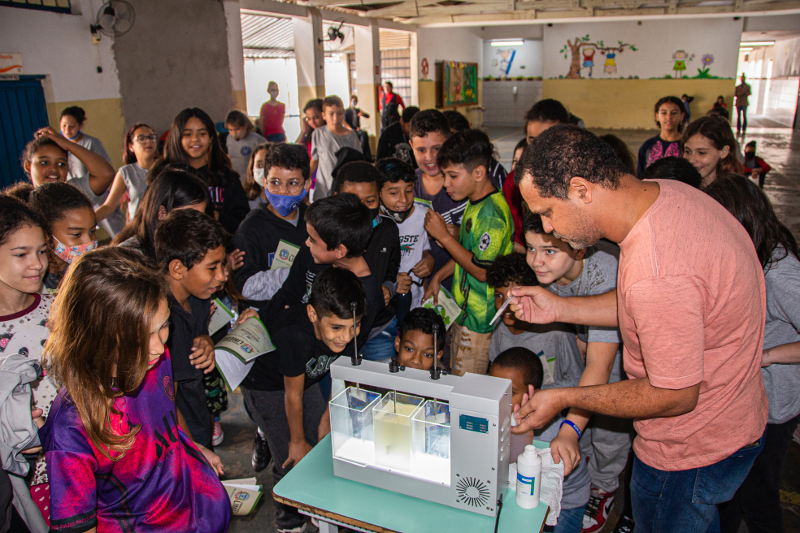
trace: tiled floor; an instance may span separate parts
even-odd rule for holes
[[[755,127],[768,124],[752,118],[746,139],[740,139],[741,145],[755,139],[758,144],[758,152],[774,169],[767,176],[765,189],[782,221],[787,224],[796,236],[800,237],[800,133],[786,128]],[[225,479],[254,476],[250,462],[254,429],[244,410],[240,394],[231,394],[230,409],[223,416],[223,426],[226,434],[224,443],[216,449],[225,464]],[[782,488],[784,519],[788,533],[800,533],[800,445],[792,443],[785,467]],[[229,530],[233,533],[258,532],[270,533],[275,531],[272,523],[273,513],[273,503],[270,496],[272,487],[271,476],[267,470],[255,476],[263,486],[265,495],[255,514],[247,517],[235,517]],[[506,168],[510,168],[513,147],[524,134],[520,128],[490,128],[488,132],[495,144],[500,160]],[[627,130],[616,130],[612,132],[600,131],[595,133],[613,133],[624,140],[635,155],[644,140],[654,135],[655,131]],[[620,490],[610,523],[614,524],[621,505],[622,495]],[[747,529],[743,526],[741,533],[746,533]]]

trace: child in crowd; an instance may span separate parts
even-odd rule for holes
[[[251,212],[267,202],[266,196],[264,192],[263,183],[265,175],[264,167],[267,150],[271,143],[265,143],[259,145],[254,148],[249,160],[246,173],[242,182]]]
[[[508,206],[501,192],[488,180],[488,169],[494,148],[487,135],[480,130],[467,130],[453,135],[443,144],[436,161],[445,174],[444,184],[448,193],[455,201],[468,200],[457,240],[448,231],[444,217],[430,210],[426,215],[425,228],[432,237],[441,243],[453,259],[433,276],[424,296],[433,295],[436,301],[442,280],[453,275],[453,296],[462,311],[452,328],[450,360],[453,372],[459,375],[469,372],[485,374],[488,369],[488,355],[492,329],[490,321],[495,312],[493,292],[486,283],[486,270],[498,255],[503,255],[512,251],[513,224]]]
[[[641,178],[644,171],[651,164],[663,157],[679,157],[681,152],[681,134],[684,124],[684,101],[674,96],[667,96],[658,100],[655,105],[655,123],[661,130],[658,135],[647,140],[643,143],[639,150],[636,171],[636,175]]]
[[[532,106],[525,116],[527,141],[530,144],[532,140],[544,131],[557,124],[571,124],[570,114],[563,105],[559,101],[552,99],[543,99]]]
[[[397,325],[401,328],[403,317],[407,312],[420,306],[424,292],[423,280],[432,274],[435,261],[431,253],[431,248],[427,233],[424,227],[425,217],[428,211],[427,207],[414,201],[414,189],[417,179],[414,169],[408,164],[396,158],[386,158],[375,163],[380,177],[379,185],[380,189],[381,211],[396,222],[399,233],[401,257],[396,290],[398,295],[397,306]]]
[[[39,215],[50,239],[48,273],[45,278],[46,289],[57,290],[67,270],[76,258],[98,247],[98,243],[95,236],[96,224],[94,212],[91,202],[82,192],[64,183],[56,182],[43,184],[31,193],[29,204],[30,208]]]
[[[319,273],[332,267],[339,267],[353,272],[365,286],[367,309],[362,321],[361,333],[358,337],[358,347],[364,346],[375,321],[377,314],[385,307],[380,278],[372,272],[364,253],[372,235],[372,218],[368,209],[355,194],[341,193],[315,202],[306,210],[305,217],[308,239],[293,263],[286,281],[271,300],[269,306],[261,308],[262,316],[271,321],[271,317],[278,317],[285,307],[308,304],[314,280]],[[265,308],[270,311],[264,313]]]
[[[267,142],[279,143],[287,141],[283,125],[286,107],[284,103],[278,101],[279,89],[278,84],[274,81],[269,81],[267,91],[271,98],[261,106],[259,114],[259,121],[262,133],[267,138],[260,142]]]
[[[441,367],[441,361],[444,351],[444,345],[446,329],[443,319],[440,315],[431,309],[418,307],[407,314],[402,324],[399,328],[399,332],[394,345],[398,358],[399,365],[410,368],[414,368],[428,371],[433,366],[434,356],[438,359],[437,365]],[[438,328],[436,335],[437,346],[434,346],[434,328]]]
[[[300,134],[294,143],[305,145],[308,152],[309,158],[311,158],[311,144],[313,131],[326,124],[323,116],[322,99],[310,99],[305,105],[303,109],[302,129]],[[316,171],[312,171],[312,180],[314,175]]]
[[[619,248],[603,240],[588,248],[575,250],[570,244],[544,230],[540,215],[530,214],[523,223],[523,231],[528,247],[527,259],[540,285],[557,295],[570,297],[600,295],[616,289]],[[593,485],[592,500],[587,507],[587,516],[584,520],[584,528],[590,532],[600,531],[604,526],[612,505],[620,474],[624,469],[631,444],[630,421],[602,415],[596,415],[572,408],[566,418],[583,434],[582,438],[572,426],[563,426],[551,445],[562,454],[577,460],[581,454],[589,459],[589,467]],[[587,386],[618,382],[621,378],[621,337],[618,329],[578,325],[578,338],[585,351],[585,366],[582,370],[579,386]]]
[[[612,148],[617,156],[623,163],[630,174],[634,174],[636,171],[634,158],[627,145],[624,141],[615,135],[611,134],[606,134],[598,137],[601,139]]]
[[[720,506],[721,532],[734,533],[740,530],[742,518],[746,519],[752,531],[784,532],[784,524],[781,502],[781,478],[784,462],[794,433],[800,420],[800,398],[797,393],[800,382],[800,290],[800,252],[793,234],[777,217],[768,198],[751,180],[739,175],[730,175],[720,178],[706,188],[705,192],[726,208],[745,228],[752,239],[764,271],[766,288],[766,319],[761,370],[769,402],[769,414],[764,447],[732,500]]]
[[[502,190],[510,209],[514,226],[514,250],[520,252],[525,252],[524,242],[521,231],[522,220],[524,217],[526,210],[523,206],[524,202],[518,186],[516,184],[514,178],[514,170],[517,164],[528,145],[527,137],[523,137],[514,148],[511,171],[503,182]]]
[[[275,353],[257,359],[241,386],[245,405],[265,434],[273,460],[273,482],[277,483],[295,465],[302,460],[312,447],[330,431],[330,419],[326,403],[330,399],[328,394],[323,395],[319,383],[328,373],[330,365],[340,354],[351,355],[353,338],[358,335],[362,320],[367,310],[364,285],[353,272],[343,268],[329,268],[314,278],[313,287],[307,304],[279,311],[278,317],[268,316],[261,310],[261,320],[274,319],[270,331],[276,346]],[[304,520],[296,508],[275,501],[276,510],[275,521],[278,532],[304,532]]]
[[[103,204],[95,210],[97,221],[103,220],[114,212],[120,205],[126,194],[128,198],[127,209],[127,221],[133,220],[143,196],[147,188],[147,173],[152,167],[158,154],[157,149],[158,138],[154,130],[144,123],[136,123],[126,133],[123,148],[123,165],[116,174],[108,196]]]
[[[170,329],[167,345],[170,352],[175,390],[175,403],[185,420],[194,441],[208,448],[212,448],[212,420],[207,406],[203,377],[214,369],[215,363],[213,342],[207,331],[211,307],[211,296],[223,287],[226,277],[225,270],[226,250],[230,237],[220,223],[195,210],[175,210],[160,224],[155,234],[156,259],[169,287]]]
[[[68,156],[72,155],[81,161],[88,173],[78,177],[70,177],[68,183],[84,192],[91,201],[94,208],[101,206],[106,200],[109,187],[114,179],[114,170],[108,162],[97,154],[67,139],[50,127],[37,130],[34,140],[27,144],[23,157],[23,167],[35,187],[51,181],[68,182]],[[121,211],[116,212],[101,222],[100,226],[112,237],[125,225]]]
[[[453,134],[470,129],[470,124],[466,117],[458,111],[454,110],[446,110],[442,112],[450,126],[450,133]],[[504,167],[493,157],[490,162],[489,171],[489,178],[496,187],[500,188],[506,179],[507,173]]]
[[[663,157],[646,168],[641,177],[642,180],[669,179],[679,181],[687,184],[697,189],[701,187],[702,177],[695,167],[686,159],[682,157]]]
[[[312,195],[313,200],[329,197],[333,192],[333,182],[332,171],[336,162],[336,154],[342,147],[349,147],[361,152],[361,144],[358,135],[352,130],[344,126],[344,106],[340,97],[334,95],[326,97],[322,103],[323,113],[326,123],[326,128],[319,127],[312,133],[311,164],[311,172],[319,170]]]
[[[305,220],[306,205],[303,201],[307,193],[305,186],[309,176],[309,159],[304,149],[298,145],[281,144],[258,146],[252,157],[253,168],[248,170],[248,174],[263,187],[263,194],[268,201],[253,209],[242,223],[234,237],[235,247],[244,252],[244,263],[234,274],[236,287],[244,297],[259,306],[258,302],[270,299],[280,287],[288,275],[289,268],[271,269],[276,252],[283,241],[302,249],[308,236]]]
[[[444,217],[448,230],[455,238],[458,234],[463,213],[466,208],[466,199],[456,201],[449,196],[444,186],[444,176],[437,162],[438,153],[444,143],[450,135],[450,126],[444,115],[434,108],[418,112],[412,119],[410,127],[410,143],[418,167],[416,171],[417,181],[414,187],[415,198],[420,200],[432,210]],[[435,261],[434,271],[437,271],[446,265],[451,258],[447,251],[435,242],[431,242],[431,252]],[[448,279],[443,283],[447,290],[451,288],[452,280]]]
[[[744,169],[745,172],[749,171],[753,180],[757,178],[759,187],[763,190],[766,174],[771,170],[771,166],[768,164],[761,158],[756,155],[756,141],[750,141],[745,145],[744,158],[745,156]]]
[[[413,160],[411,153],[411,148],[408,143],[409,139],[410,125],[414,115],[421,110],[415,106],[410,106],[405,108],[398,121],[391,124],[382,130],[378,142],[378,146],[376,156],[378,160],[389,157],[395,157],[405,160],[411,164]]]
[[[40,294],[44,277],[48,269],[48,248],[46,231],[40,217],[19,200],[5,195],[0,196],[0,352],[7,354],[17,353],[34,360],[42,362],[42,347],[50,332],[46,325],[54,297],[48,294]],[[32,384],[33,408],[43,410],[43,416],[47,416],[58,391],[58,385],[52,380],[52,376],[46,374]],[[39,485],[47,482],[43,452],[37,460],[31,485]]]
[[[213,210],[206,186],[195,176],[183,170],[168,169],[153,179],[144,196],[136,215],[116,237],[111,244],[132,249],[140,253],[149,261],[155,263],[156,258],[154,239],[156,229],[160,221],[166,218],[169,213],[177,209],[194,209],[213,216]]]
[[[267,142],[267,139],[254,131],[253,125],[249,118],[242,112],[238,110],[231,110],[227,115],[225,119],[225,126],[228,131],[228,135],[226,138],[226,150],[230,158],[233,170],[237,172],[241,181],[244,181],[251,158],[251,155],[257,146]]]
[[[163,154],[156,162],[151,170],[151,176],[158,176],[167,166],[175,166],[196,175],[208,187],[213,207],[217,211],[219,220],[230,234],[234,234],[240,224],[250,210],[240,179],[230,165],[230,161],[222,150],[213,121],[204,111],[198,108],[186,108],[179,113],[172,122]]]
[[[526,136],[517,143],[514,149],[511,168],[512,173],[514,171],[517,163],[521,158],[523,153],[528,145],[528,141]]]
[[[81,146],[103,158],[106,162],[110,163],[111,159],[104,147],[103,143],[98,139],[82,132],[86,117],[85,111],[80,107],[74,106],[63,109],[60,119],[60,130],[62,135],[69,140]],[[71,178],[78,178],[87,175],[89,172],[83,162],[75,154],[69,153],[69,173]]]
[[[520,405],[526,400],[532,389],[550,388],[554,386],[543,384],[544,366],[536,355],[528,348],[518,346],[507,349],[499,354],[492,364],[490,375],[500,378],[509,379],[512,383],[512,405]],[[584,460],[579,462],[575,469],[565,476],[562,487],[561,509],[556,526],[545,526],[543,531],[550,533],[580,533],[582,526],[582,520],[589,495],[590,480]],[[529,434],[519,436],[523,439],[514,439],[517,435],[512,435],[512,446],[510,460],[515,461],[517,456],[523,451],[524,444],[530,444],[532,437],[544,442],[551,442],[556,436],[564,419],[560,413],[544,428],[535,431],[533,436]],[[566,459],[558,456],[557,452],[551,448],[554,462],[560,463]],[[567,386],[566,382],[556,383],[555,386]],[[534,349],[539,347],[534,343]]]
[[[683,155],[698,171],[702,177],[701,188],[705,188],[720,176],[727,173],[741,173],[743,169],[736,155],[736,141],[728,121],[716,116],[704,116],[689,124],[683,134]]]
[[[51,496],[50,521],[51,531],[91,530],[108,531],[125,530],[226,532],[231,516],[230,500],[216,475],[223,473],[220,458],[206,448],[191,442],[180,412],[175,409],[170,353],[165,351],[170,316],[165,283],[159,274],[141,265],[135,252],[116,247],[108,247],[89,253],[76,262],[54,304],[50,319],[51,333],[44,348],[48,364],[56,380],[63,385],[40,434],[47,461]]]

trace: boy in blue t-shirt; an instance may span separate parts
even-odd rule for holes
[[[497,256],[509,253],[514,249],[512,243],[513,225],[510,210],[502,193],[489,180],[489,167],[495,149],[485,132],[474,129],[453,134],[443,145],[437,156],[437,161],[445,175],[444,186],[451,198],[457,201],[469,199],[461,223],[458,240],[451,235],[442,216],[432,211],[426,215],[425,230],[447,250],[452,259],[433,276],[424,298],[433,295],[435,299],[443,280],[453,275],[453,297],[462,310],[452,327],[450,359],[453,373],[461,375],[467,372],[485,374],[489,365],[488,353],[492,330],[490,322],[495,313],[494,292],[486,282],[486,270]]]

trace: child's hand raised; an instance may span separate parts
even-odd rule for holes
[[[449,238],[453,238],[449,231],[446,223],[442,215],[432,210],[430,210],[426,213],[424,226],[426,231],[429,233],[432,238],[441,243]]]
[[[195,368],[204,370],[204,374],[207,374],[215,369],[215,358],[213,341],[209,335],[202,335],[195,338],[192,345],[192,351],[189,356],[190,362]]]
[[[228,263],[231,270],[234,271],[241,267],[243,264],[245,252],[237,249],[228,254]]]

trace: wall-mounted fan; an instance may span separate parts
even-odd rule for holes
[[[102,5],[95,18],[96,23],[89,26],[93,34],[101,33],[108,36],[118,37],[129,31],[133,25],[135,18],[135,12],[131,4],[124,0],[111,0]]]
[[[340,31],[344,23],[344,20],[341,20],[338,29],[332,26],[328,28],[327,35],[327,39],[319,39],[319,42],[324,42],[328,41],[332,42],[338,39],[343,42],[346,36]]]

